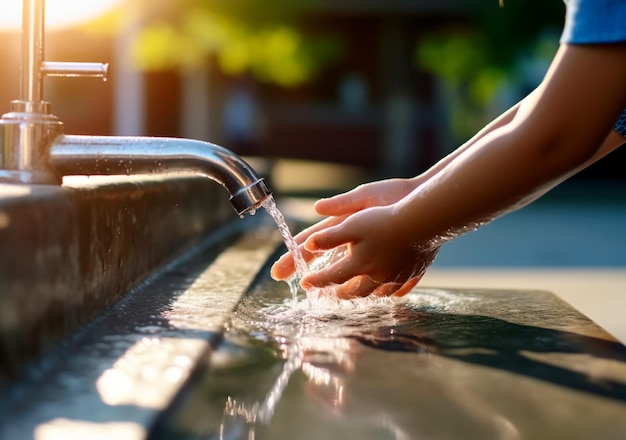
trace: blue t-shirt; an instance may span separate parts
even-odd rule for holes
[[[566,0],[567,10],[564,29],[560,40],[561,44],[582,44],[613,43],[626,41],[626,0]],[[626,137],[626,108],[620,116],[614,128],[617,132]]]
[[[584,44],[626,42],[626,0],[565,0],[567,10],[564,29],[559,42],[565,44]]]

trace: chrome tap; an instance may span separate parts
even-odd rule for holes
[[[259,206],[271,193],[265,183],[242,158],[231,151],[217,145],[201,141],[186,139],[150,137],[100,136],[64,135],[55,140],[50,151],[50,159],[53,169],[63,175],[103,175],[144,174],[182,172],[203,175],[221,184],[229,192],[231,205],[240,216],[249,211],[256,210]]]
[[[108,68],[107,64],[83,63],[45,62],[43,58],[44,38],[44,0],[23,0],[22,66],[21,71],[20,99],[11,102],[11,111],[0,118],[0,182],[13,182],[61,185],[63,175],[107,175],[184,172],[203,175],[221,184],[229,193],[232,206],[239,215],[256,210],[271,193],[266,184],[243,159],[231,151],[211,143],[187,139],[144,137],[120,137],[64,135],[63,124],[50,112],[50,104],[42,100],[43,90],[43,76],[89,76],[106,78]]]

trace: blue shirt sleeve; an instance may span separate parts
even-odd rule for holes
[[[614,127],[615,130],[623,136],[626,137],[626,109],[625,109],[620,116],[617,122]]]
[[[559,42],[565,44],[579,44],[612,43],[626,41],[626,0],[566,0],[567,9],[564,29]]]
[[[564,30],[559,41],[563,44],[601,44],[622,42],[626,41],[626,0],[565,0],[567,7]],[[617,132],[626,137],[626,108],[620,116],[614,127]]]

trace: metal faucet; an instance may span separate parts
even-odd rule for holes
[[[0,182],[13,182],[39,184],[61,184],[63,175],[108,175],[183,172],[203,175],[221,184],[229,192],[231,205],[240,216],[247,212],[253,213],[271,193],[266,184],[241,157],[229,150],[211,143],[187,139],[148,137],[90,136],[64,135],[63,124],[50,112],[50,104],[42,100],[43,92],[43,77],[48,76],[86,76],[106,78],[109,65],[97,63],[44,62],[44,18],[45,0],[23,0],[23,12],[22,57],[20,81],[20,99],[11,102],[11,111],[0,118]]]
[[[241,216],[247,212],[253,212],[271,194],[263,179],[259,178],[248,164],[240,157],[231,151],[217,145],[201,141],[186,139],[149,137],[94,136],[63,135],[54,142],[50,151],[50,160],[53,167],[60,175],[108,175],[183,172],[203,175],[221,184],[230,193],[230,201],[237,214]]]

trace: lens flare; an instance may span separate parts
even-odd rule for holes
[[[105,13],[121,2],[121,0],[47,0],[45,3],[45,29],[58,29],[65,28],[81,24],[97,17]],[[14,0],[0,0],[0,30],[17,30],[21,29],[22,17],[22,1]]]

